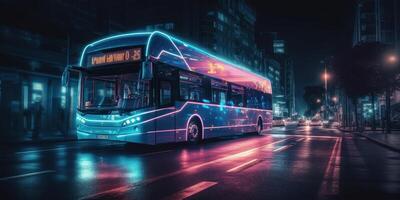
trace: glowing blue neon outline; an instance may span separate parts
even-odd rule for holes
[[[116,135],[117,138],[128,137],[129,136],[140,135],[144,133],[138,132],[137,133],[133,133],[120,135]]]
[[[229,65],[231,65],[250,73],[270,82],[271,81],[267,78],[250,70],[249,68],[232,62],[224,58],[219,57],[203,49],[192,44],[189,44],[178,38],[159,31],[154,31],[152,32],[137,32],[121,34],[108,37],[101,39],[91,43],[84,48],[82,52],[80,60],[79,65],[82,66],[83,60],[84,55],[88,47],[92,47],[92,46],[101,42],[106,41],[112,39],[129,36],[140,35],[150,35],[147,41],[146,49],[145,53],[146,59],[147,59],[149,48],[153,35],[158,34],[159,34],[165,37],[170,40],[173,45],[179,53],[180,54],[182,59],[190,70],[191,70],[191,68],[186,61],[185,57],[183,55],[175,43],[174,40],[181,43],[186,47],[190,47],[197,51],[198,51],[207,55],[208,56],[218,60]]]
[[[187,101],[177,110],[164,114],[160,115],[156,117],[152,118],[133,124],[131,124],[123,126],[121,125],[123,127],[127,127],[140,125],[148,122],[168,116],[172,114],[178,113],[182,111],[188,104],[201,105],[205,105],[213,107],[236,109],[239,109],[249,111],[262,111],[260,112],[267,111],[273,111],[271,110],[252,108],[240,107],[236,106],[222,105],[207,103],[195,102],[191,101]],[[171,109],[171,106],[167,108],[153,110],[127,117],[123,119],[115,120],[104,120],[88,119],[81,116],[86,122],[99,122],[118,123],[122,123],[135,117],[154,112],[167,109]]]
[[[168,39],[178,52],[179,53],[181,57],[180,57],[183,61],[190,71],[192,71],[192,70],[190,66],[186,61],[183,55],[172,39],[173,37],[168,35],[168,34],[158,31],[154,31],[149,37],[146,45],[146,49],[145,54],[147,60],[148,56],[150,44],[154,35],[157,34],[161,34],[159,35],[163,36]],[[164,51],[168,52],[169,51],[163,50]],[[172,54],[171,51],[170,53]]]
[[[166,107],[168,108],[157,109],[144,112],[140,113],[130,116],[127,117],[122,119],[106,120],[90,119],[86,118],[83,116],[77,113],[76,115],[80,117],[86,121],[87,122],[95,122],[106,123],[111,122],[118,123],[122,123],[129,119],[141,116],[147,114],[163,110],[166,110],[175,109],[175,107]]]

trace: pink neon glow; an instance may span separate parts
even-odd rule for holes
[[[230,128],[241,127],[254,126],[257,124],[242,124],[244,125],[239,125],[223,126],[218,126],[206,127],[203,129],[211,129],[226,128]]]
[[[268,79],[264,79],[259,76],[223,62],[208,56],[204,54],[198,54],[196,59],[185,59],[192,70],[199,73],[204,74],[217,78],[242,85],[259,90],[269,93],[273,90],[271,88],[271,84]],[[181,46],[181,51],[184,52],[185,50],[184,46]]]
[[[185,102],[183,106],[179,109],[175,111],[158,116],[141,122],[134,125],[139,125],[152,121],[158,119],[174,114],[181,112],[188,104],[202,105],[206,105],[212,107],[221,107],[228,108],[239,109],[247,111],[250,110],[263,111],[267,111],[267,110],[251,108],[246,108],[234,106],[230,106],[220,105],[205,103],[197,102],[193,102],[187,101],[189,102]]]
[[[163,50],[154,58],[159,59],[162,54],[168,54],[180,58],[184,61],[187,66],[189,70],[208,75],[217,78],[242,85],[262,91],[268,93],[272,93],[271,84],[269,80],[256,75],[247,71],[234,66],[209,56],[205,54],[197,53],[195,58],[189,57],[183,57],[182,52],[186,55],[191,55],[195,53],[193,50],[181,44],[180,48],[177,48],[180,55],[179,55]],[[175,43],[172,40],[172,44],[177,47]]]

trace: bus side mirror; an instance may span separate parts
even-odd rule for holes
[[[65,68],[61,78],[61,82],[62,86],[68,87],[69,86],[70,78],[70,67],[68,66],[66,67]]]
[[[150,61],[144,61],[141,66],[141,79],[144,80],[151,80],[153,77],[153,63]]]

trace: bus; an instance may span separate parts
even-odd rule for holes
[[[196,143],[209,138],[252,132],[260,134],[272,127],[272,94],[271,83],[268,79],[249,70],[249,69],[214,55],[203,49],[175,37],[159,31],[152,32],[130,33],[112,36],[94,42],[84,47],[78,66],[67,66],[62,76],[63,85],[68,86],[71,72],[79,74],[78,93],[78,103],[76,121],[77,139],[94,139],[124,141],[134,143],[155,144],[179,142],[189,142]]]

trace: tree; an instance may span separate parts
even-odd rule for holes
[[[323,87],[319,86],[308,86],[304,88],[304,93],[303,98],[307,105],[307,109],[305,113],[305,114],[307,117],[311,117],[315,115],[319,110],[323,104],[324,97],[323,99],[324,93],[325,91]]]
[[[336,57],[333,66],[341,87],[343,88],[347,96],[351,99],[354,106],[354,110],[356,119],[356,127],[359,127],[357,107],[358,107],[358,98],[369,95],[371,96],[372,104],[374,107],[375,101],[375,96],[386,91],[389,95],[387,88],[391,88],[396,85],[395,81],[398,77],[398,67],[387,68],[386,58],[390,50],[389,46],[376,42],[371,43],[365,43],[358,45]],[[373,107],[373,127],[375,127],[375,108]],[[390,125],[390,116],[387,121]],[[390,112],[390,109],[385,109],[389,112]],[[390,97],[386,100],[390,100]]]

